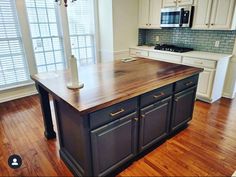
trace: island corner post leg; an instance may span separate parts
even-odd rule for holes
[[[41,108],[44,124],[45,131],[44,132],[44,136],[48,139],[52,139],[56,138],[56,134],[54,130],[53,125],[51,113],[49,98],[49,94],[43,87],[36,83],[36,87],[38,91],[39,95]]]

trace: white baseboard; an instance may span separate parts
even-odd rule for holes
[[[22,87],[6,90],[0,92],[0,103],[4,103],[5,102],[10,101],[21,98],[37,94],[38,93],[34,85],[35,84],[31,85],[30,85]]]
[[[223,92],[223,95],[221,95],[225,98],[234,99],[235,98],[235,94],[233,94],[233,95],[229,93]]]

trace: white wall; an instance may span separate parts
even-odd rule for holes
[[[98,15],[99,23],[100,45],[100,50],[101,60],[104,61],[116,59],[129,56],[129,47],[137,45],[138,41],[138,0],[98,0]]]
[[[114,43],[114,50],[116,57],[116,58],[123,54],[127,54],[129,51],[129,47],[138,45],[138,0],[113,0],[113,23]]]
[[[100,57],[102,61],[111,60],[113,59],[113,49],[114,51],[113,44],[113,19],[112,4],[112,0],[98,0],[98,15],[99,23],[98,21],[99,29],[99,35],[100,53]]]

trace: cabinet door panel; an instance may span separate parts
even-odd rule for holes
[[[137,121],[135,121],[135,117],[136,119],[138,114],[134,113],[104,126],[93,131],[91,131],[91,138],[93,158],[94,176],[103,176],[109,173],[120,165],[124,163],[129,160],[136,155],[137,143]]]
[[[160,20],[161,16],[160,18],[161,14],[160,13],[162,5],[162,0],[150,0],[150,13],[149,20],[150,28],[156,29],[160,28]]]
[[[142,117],[140,123],[140,149],[141,151],[149,147],[163,138],[168,134],[170,118],[171,108],[171,103],[172,97],[170,97],[166,99],[149,106],[141,110]]]
[[[193,24],[193,28],[196,29],[208,29],[210,24],[209,25],[210,21],[210,17],[212,2],[212,0],[196,0],[195,5],[195,11]]]
[[[212,89],[213,82],[215,73],[215,71],[210,69],[203,69],[205,70],[201,73],[200,73],[198,86],[197,91],[197,95],[203,97],[208,98],[206,99],[211,99]]]
[[[177,0],[163,0],[163,7],[176,7],[177,5]]]
[[[213,3],[212,7],[212,11],[210,29],[230,29],[231,27],[232,20],[233,16],[233,12],[235,5],[235,0],[214,0]]]
[[[192,5],[193,5],[193,0],[178,0],[178,6]]]
[[[149,26],[149,6],[150,8],[149,0],[139,0],[139,28],[148,28]]]
[[[194,106],[196,91],[196,85],[195,87],[188,89],[175,95],[174,100],[172,116],[172,120],[171,129],[173,131],[185,124],[192,119],[192,115]]]

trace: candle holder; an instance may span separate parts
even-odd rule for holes
[[[84,87],[84,84],[79,82],[79,76],[78,76],[79,74],[77,64],[77,60],[74,55],[72,55],[69,60],[69,69],[70,79],[68,84],[67,82],[67,88],[72,89],[80,89]]]
[[[62,4],[62,1],[64,1],[64,4],[66,8],[68,5],[68,0],[56,0],[54,1],[60,5]],[[78,0],[71,0],[72,3]]]

